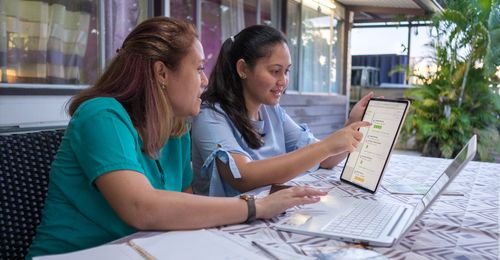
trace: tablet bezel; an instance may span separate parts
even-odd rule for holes
[[[361,118],[363,119],[371,101],[378,101],[394,103],[402,103],[406,104],[405,110],[402,117],[401,117],[395,137],[394,137],[383,167],[382,166],[381,172],[374,190],[370,190],[369,188],[365,187],[351,181],[343,179],[343,175],[348,161],[350,157],[350,152],[345,161],[345,163],[340,176],[340,181],[345,182],[369,192],[373,194],[377,191],[383,177],[387,164],[390,159],[393,150],[397,139],[398,139],[402,126],[404,122],[410,106],[410,100],[398,99],[399,100],[393,99],[371,98],[368,103],[365,109]]]

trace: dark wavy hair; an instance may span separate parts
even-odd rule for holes
[[[219,103],[221,107],[241,134],[249,147],[253,149],[259,149],[263,144],[262,135],[254,128],[248,115],[243,94],[243,90],[242,81],[237,73],[236,64],[239,59],[243,59],[250,68],[253,68],[259,59],[265,57],[269,57],[272,53],[274,47],[278,44],[287,42],[285,35],[281,32],[272,27],[264,25],[255,25],[246,28],[233,37],[226,40],[222,46],[215,66],[210,76],[209,82],[206,90],[202,95],[203,102],[216,111],[215,104]]]
[[[173,110],[166,92],[162,91],[159,80],[155,78],[154,69],[154,62],[159,61],[164,63],[166,67],[173,71],[177,70],[181,61],[188,53],[197,36],[194,26],[181,20],[164,17],[154,17],[141,23],[127,36],[117,54],[102,75],[93,86],[80,92],[70,100],[68,112],[71,116],[83,102],[96,97],[113,97],[123,105],[141,136],[143,143],[142,151],[152,158],[157,157],[159,151],[170,136],[179,136],[187,131],[185,118],[175,117]]]

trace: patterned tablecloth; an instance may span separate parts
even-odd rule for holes
[[[499,206],[500,164],[477,162],[473,161],[468,164],[448,188],[448,195],[442,195],[398,244],[390,248],[367,248],[382,254],[388,258],[395,259],[498,259],[499,253]],[[393,183],[401,183],[430,185],[452,160],[402,155],[393,155],[385,173],[381,187],[375,195],[371,194],[339,181],[341,168],[337,167],[332,170],[320,170],[296,179],[290,183],[297,185],[307,185],[329,189],[333,189],[345,195],[371,200],[397,201],[414,205],[423,195],[399,195],[389,193],[383,186]],[[218,230],[235,237],[259,242],[278,251],[286,250],[300,254],[307,254],[313,250],[335,250],[339,248],[359,248],[359,245],[349,244],[331,239],[303,235],[277,230],[273,225],[278,221],[279,217],[273,219],[257,221],[251,225],[236,225],[220,227]]]

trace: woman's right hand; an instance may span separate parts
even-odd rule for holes
[[[339,154],[345,152],[351,152],[355,150],[362,139],[363,136],[361,132],[359,132],[357,128],[369,126],[372,124],[364,121],[359,121],[350,124],[339,130],[331,134],[322,140],[327,150],[330,155],[334,155]]]
[[[276,192],[266,197],[256,200],[256,217],[263,219],[271,218],[285,211],[287,209],[299,205],[316,203],[320,200],[319,196],[323,196],[327,194],[327,192],[321,191],[310,187],[302,186],[297,186],[285,189]]]

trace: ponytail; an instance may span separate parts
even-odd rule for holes
[[[263,135],[256,130],[248,116],[248,111],[245,104],[242,81],[237,72],[236,65],[238,60],[243,59],[247,65],[253,68],[259,59],[271,55],[272,49],[277,43],[286,43],[286,37],[279,31],[269,26],[263,25],[255,25],[246,28],[236,35],[225,40],[222,46],[214,68],[210,76],[209,82],[206,90],[202,95],[203,102],[216,111],[215,104],[219,103],[221,107],[243,137],[248,146],[253,149],[259,149],[263,144]]]

